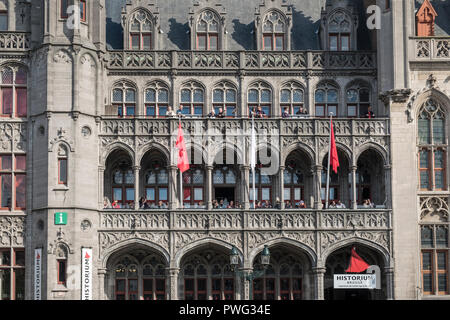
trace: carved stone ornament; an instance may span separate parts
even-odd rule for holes
[[[448,221],[449,217],[448,197],[421,197],[420,200],[421,207],[420,220],[424,220],[428,218],[433,218],[433,216],[437,216],[441,220]]]
[[[74,141],[67,135],[66,134],[66,130],[62,129],[64,128],[59,128],[57,131],[57,136],[51,140],[49,142],[49,146],[48,151],[51,152],[53,151],[54,147],[55,146],[62,142],[68,145],[70,150],[70,152],[75,152],[74,145]]]
[[[53,242],[49,242],[48,250],[48,254],[57,254],[58,247],[59,249],[61,245],[61,244],[65,246],[69,252],[70,254],[74,254],[73,246],[71,242],[66,238],[64,231],[60,228],[59,228],[56,233],[56,239],[53,240]]]

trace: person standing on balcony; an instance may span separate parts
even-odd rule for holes
[[[375,115],[372,111],[372,107],[370,106],[369,105],[368,110],[365,116],[365,117],[371,119],[371,118],[375,118]]]
[[[283,112],[282,114],[282,118],[290,118],[290,113],[289,115],[288,107],[285,107]]]
[[[169,117],[175,117],[175,114],[173,110],[172,111],[172,107],[169,106],[167,109],[166,116]]]

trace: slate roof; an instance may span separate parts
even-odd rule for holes
[[[188,21],[189,11],[193,4],[193,0],[157,0],[160,14],[160,26],[163,32],[160,36],[164,45],[160,50],[190,50],[189,31]],[[260,4],[262,0],[223,0],[222,4],[226,9],[226,27],[228,31],[228,50],[255,50],[256,43],[253,32],[254,28],[255,8]],[[292,17],[293,21],[292,34],[292,50],[320,50],[319,32],[321,10],[329,0],[288,0],[292,7]],[[123,29],[120,23],[121,12],[127,0],[106,0],[106,7],[107,21],[106,30],[107,45],[109,49],[123,49]],[[350,1],[354,3],[360,14],[360,21],[358,31],[358,50],[372,50],[365,22],[365,12],[362,0],[344,0],[344,2]]]

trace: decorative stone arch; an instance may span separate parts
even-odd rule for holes
[[[136,157],[137,163],[141,164],[143,159],[147,153],[153,150],[156,150],[162,154],[165,158],[167,165],[170,165],[170,152],[167,148],[167,147],[157,142],[153,141],[151,141],[142,146],[138,152],[137,153]]]
[[[171,263],[171,268],[180,268],[182,259],[189,254],[199,248],[205,245],[212,245],[220,247],[225,250],[228,250],[231,254],[231,250],[235,246],[222,240],[216,239],[211,237],[207,237],[196,241],[189,244],[183,247],[176,252]],[[239,254],[240,260],[243,265],[245,261],[243,253],[240,249],[236,247]]]
[[[358,14],[357,9],[352,6],[354,5],[349,5],[345,8],[336,6],[341,5],[336,1],[337,4],[330,3],[326,5],[325,10],[322,10],[321,17],[320,35],[322,48],[324,50],[330,50],[329,35],[331,33],[341,34],[342,33],[349,34],[350,38],[349,51],[353,51],[357,50],[357,31],[359,23]]]
[[[315,150],[314,150],[309,146],[301,142],[296,142],[294,143],[289,145],[283,148],[283,152],[281,154],[281,165],[283,165],[284,164],[291,153],[297,150],[299,150],[303,152],[309,158],[311,165],[314,165],[315,161]]]
[[[322,252],[318,260],[317,267],[326,267],[326,262],[327,258],[337,250],[356,243],[360,244],[369,248],[373,250],[379,254],[383,259],[384,267],[394,267],[392,258],[388,250],[382,246],[375,242],[368,240],[355,236],[340,241],[329,246]]]
[[[366,151],[370,150],[374,150],[381,158],[385,166],[390,164],[389,157],[389,156],[386,150],[382,146],[375,142],[370,141],[364,144],[360,147],[356,149],[355,158],[355,163],[357,163],[361,155]]]
[[[196,1],[189,11],[189,25],[191,37],[191,50],[201,50],[198,46],[198,34],[206,35],[206,50],[211,50],[208,44],[209,40],[209,35],[217,36],[217,50],[226,50],[226,45],[225,36],[227,32],[225,23],[226,19],[226,9],[217,1],[213,1],[216,3],[211,3],[207,0],[205,1]],[[201,22],[206,23],[205,29],[199,28]]]
[[[142,245],[143,247],[147,247],[159,254],[165,259],[167,266],[169,266],[170,259],[170,255],[168,251],[160,245],[144,239],[140,239],[134,238],[136,239],[129,239],[118,243],[110,247],[106,250],[102,252],[100,256],[101,268],[106,269],[110,258],[115,254],[123,250],[126,256],[125,250],[128,248],[132,248],[137,245]]]
[[[207,165],[213,166],[217,157],[222,151],[224,156],[229,154],[227,153],[231,151],[233,152],[233,158],[236,154],[237,161],[239,161],[235,164],[244,164],[245,156],[245,154],[241,148],[231,142],[227,141],[223,141],[223,143],[219,144],[210,144],[208,148],[208,160]]]
[[[66,138],[66,137],[61,136],[63,137],[57,137],[50,141],[49,146],[48,152],[52,152],[55,150],[55,146],[59,146],[58,147],[62,145],[66,148],[68,152],[72,153],[75,152],[74,146],[72,141],[68,142]],[[67,156],[69,155],[68,153]]]
[[[124,30],[123,35],[123,45],[124,49],[128,50],[132,50],[131,41],[131,32],[135,31],[138,32],[137,30],[132,30],[131,25],[132,19],[139,18],[138,21],[143,22],[142,19],[147,20],[151,23],[149,30],[144,30],[145,31],[151,34],[151,50],[158,50],[159,33],[161,33],[159,21],[159,9],[156,5],[156,2],[152,0],[145,0],[138,3],[135,1],[128,1],[122,10],[121,17],[121,23]],[[140,13],[144,15],[144,16],[137,17],[136,15]],[[143,31],[140,26],[139,33]]]
[[[106,147],[107,148],[103,148],[103,151],[100,158],[100,163],[102,166],[106,166],[106,162],[111,154],[115,151],[117,150],[121,150],[127,153],[131,160],[132,164],[136,164],[136,158],[134,150],[129,146],[123,142],[117,141],[118,142],[114,142]]]
[[[266,143],[258,142],[255,149],[257,154],[259,154],[259,152],[265,149],[267,149],[271,151],[271,159],[276,159],[277,162],[276,167],[279,167],[280,165],[280,161],[282,157],[282,153],[280,149],[280,146],[275,146],[270,143],[271,142]],[[274,150],[274,148],[276,152],[278,152],[279,157],[274,157],[272,150]],[[256,161],[258,162],[258,157],[256,157]],[[250,159],[247,160],[250,162]]]
[[[257,256],[264,248],[265,245],[269,246],[269,247],[277,245],[288,245],[288,246],[301,251],[309,258],[312,268],[316,267],[318,261],[316,253],[314,249],[307,245],[301,242],[284,237],[278,237],[280,238],[273,239],[263,244],[261,244],[251,250],[248,254],[247,267],[252,267],[254,260]]]
[[[419,92],[417,96],[412,98],[410,103],[408,106],[408,110],[409,108],[413,119],[417,119],[417,115],[421,108],[422,108],[423,104],[427,102],[427,100],[431,99],[437,102],[444,110],[448,114],[450,114],[450,99],[447,94],[443,92],[437,88],[433,87],[428,89],[424,91]]]
[[[282,0],[264,0],[256,7],[255,14],[255,26],[256,40],[257,50],[263,50],[263,46],[264,22],[266,18],[270,13],[274,12],[280,15],[284,21],[284,26],[283,30],[284,36],[284,50],[291,50],[291,40],[292,18],[292,8],[290,4]]]

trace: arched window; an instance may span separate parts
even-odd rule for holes
[[[328,83],[321,83],[317,88],[315,92],[315,115],[318,117],[328,117],[332,112],[334,117],[338,116],[338,91],[337,87],[332,84]]]
[[[190,82],[183,85],[180,93],[180,98],[182,110],[182,114],[187,115],[203,116],[204,100],[204,91],[202,87],[198,83],[194,82]]]
[[[336,13],[332,14],[328,21],[328,43],[330,51],[347,51],[351,50],[351,39],[352,23],[352,19],[348,15],[341,11],[337,11]]]
[[[219,50],[219,27],[220,29],[219,21],[219,17],[215,13],[210,10],[206,10],[201,13],[198,19],[196,27],[197,32],[196,37],[196,50],[209,50],[213,51],[215,50]]]
[[[152,38],[153,24],[151,15],[145,10],[138,9],[131,16],[129,22],[129,48],[133,50],[152,50]]]
[[[418,157],[420,181],[419,185],[421,190],[447,190],[446,166],[447,150],[446,114],[435,100],[429,99],[422,107],[419,112],[418,121],[418,132],[419,152]]]
[[[115,296],[116,300],[139,300],[138,279],[138,265],[133,261],[126,257],[117,264],[114,271],[115,273]]]
[[[148,89],[146,89],[145,94],[145,103],[146,115],[152,117],[165,117],[166,115],[169,104],[169,90],[165,84],[161,82],[155,82],[150,84]]]
[[[112,188],[113,202],[117,201],[121,208],[128,208],[133,209],[132,205],[135,200],[135,194],[134,186],[135,180],[134,173],[130,165],[126,161],[122,161],[114,171],[113,169],[112,178]]]
[[[190,170],[183,173],[183,200],[185,208],[197,207],[204,208],[204,195],[205,177],[203,169],[201,166],[191,165]]]
[[[189,264],[184,267],[183,273],[184,271],[184,294],[185,300],[207,300],[207,289],[208,273],[205,265],[201,264],[194,266],[191,264]]]
[[[66,248],[64,244],[59,244],[55,253],[56,253],[57,261],[57,284],[63,285],[65,286],[66,285],[67,277],[67,259],[68,253]]]
[[[68,185],[68,151],[66,147],[67,146],[61,145],[58,150],[58,184]]]
[[[145,184],[146,196],[147,202],[151,205],[158,204],[160,200],[166,205],[168,201],[168,188],[169,178],[167,169],[161,168],[159,163],[155,163],[152,167],[147,173],[145,177]]]
[[[26,206],[26,155],[22,154],[0,154],[0,210],[25,210]],[[13,195],[15,200],[15,205],[13,202]]]
[[[280,13],[276,11],[272,11],[265,16],[263,24],[263,50],[270,51],[281,51],[286,49],[285,38],[285,34],[286,22],[284,16]]]
[[[157,263],[156,259],[153,258],[145,262],[143,268],[143,296],[144,300],[166,300],[166,288],[165,271],[165,267],[163,264]]]
[[[1,71],[1,101],[0,116],[7,117],[27,117],[27,73],[24,67],[4,67]]]
[[[298,83],[294,82],[291,82],[284,85],[281,91],[280,95],[280,99],[281,115],[286,107],[290,115],[304,115],[306,110],[304,108],[304,91],[302,87]]]
[[[235,87],[231,84],[227,82],[223,82],[215,86],[213,90],[213,107],[217,115],[221,108],[225,113],[227,117],[235,117],[237,112],[237,91]]]
[[[272,91],[269,85],[263,82],[256,82],[249,87],[247,104],[248,105],[249,114],[251,117],[252,111],[256,111],[256,113],[259,108],[263,112],[265,116],[270,116],[272,108]]]
[[[347,116],[350,117],[359,117],[357,116],[364,117],[368,112],[368,108],[370,105],[370,98],[371,100],[370,90],[367,86],[361,85],[356,85],[348,89],[346,94],[347,104]]]
[[[272,208],[272,176],[267,175],[261,173],[262,166],[259,164],[255,171],[255,188],[257,205],[260,201],[261,207],[258,208]],[[249,182],[250,194],[249,199],[252,206],[254,201],[253,190],[253,175],[252,170],[250,170],[249,177]]]
[[[124,82],[120,84],[116,85],[112,92],[112,104],[117,111],[117,115],[120,117],[124,116],[131,117],[135,115],[136,105],[136,90]]]

